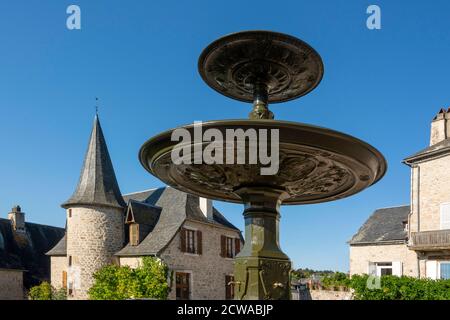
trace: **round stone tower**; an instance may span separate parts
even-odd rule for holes
[[[66,231],[67,243],[67,286],[69,299],[88,299],[88,291],[94,282],[93,275],[99,268],[114,262],[114,254],[124,246],[124,210],[125,204],[119,188],[98,117],[96,116],[78,185],[72,197],[61,205],[66,209],[67,217],[67,227]]]

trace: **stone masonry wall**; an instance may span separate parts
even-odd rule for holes
[[[180,251],[180,235],[179,233],[174,237],[165,250],[161,253],[160,257],[169,267],[173,275],[171,290],[168,298],[172,300],[176,298],[176,293],[175,272],[181,272],[190,273],[191,281],[190,286],[191,294],[190,299],[217,299],[221,300],[225,299],[225,276],[234,274],[234,259],[220,257],[221,245],[221,235],[236,238],[240,237],[238,232],[233,230],[221,228],[207,224],[189,221],[185,221],[184,227],[202,231],[202,255],[184,253]],[[141,258],[135,258],[124,257],[120,258],[120,265],[137,266],[140,262]]]
[[[178,233],[160,256],[170,267],[174,272],[174,276],[169,299],[176,299],[175,278],[175,272],[187,272],[191,273],[191,299],[214,299],[221,300],[225,299],[225,276],[234,274],[234,259],[220,257],[221,249],[221,235],[237,238],[239,237],[238,232],[231,230],[219,228],[210,225],[188,221],[186,221],[184,227],[202,231],[203,252],[202,255],[196,255],[180,252],[180,234]]]
[[[51,262],[51,282],[52,286],[58,289],[62,288],[63,280],[63,271],[67,271],[67,257],[65,256],[52,256],[51,258],[50,256]]]
[[[367,274],[369,262],[387,262],[398,261],[402,262],[403,275],[418,277],[417,255],[413,250],[409,250],[406,244],[399,244],[397,245],[382,245],[360,246],[350,246],[350,275],[357,274]]]
[[[69,297],[71,299],[88,299],[87,291],[93,284],[93,273],[103,266],[110,264],[114,261],[113,255],[123,247],[124,237],[124,233],[123,228],[124,224],[124,220],[123,210],[111,208],[76,207],[72,209],[71,217],[67,218],[67,252],[68,258],[72,257],[72,266],[69,270],[68,275],[68,285],[73,284],[73,296]]]
[[[450,168],[449,170],[450,155],[441,158],[432,160],[419,164],[420,175],[419,176],[419,190],[418,195],[419,199],[419,221],[420,231],[439,230],[440,228],[440,204],[450,202],[450,184],[447,182],[450,181]],[[417,223],[417,217],[413,221]],[[413,192],[413,196],[418,194],[414,193]]]
[[[320,290],[310,290],[310,294],[311,300],[352,300],[352,293],[348,291],[340,291]]]
[[[121,257],[120,260],[120,265],[123,266],[128,266],[132,268],[136,268],[140,266],[142,263],[142,258],[140,257]]]
[[[0,269],[0,300],[23,300],[24,298],[23,275],[23,271],[9,270]]]

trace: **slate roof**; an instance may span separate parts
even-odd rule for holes
[[[11,269],[24,270],[24,286],[28,288],[50,278],[50,258],[44,254],[53,247],[64,235],[65,229],[51,226],[29,223],[25,222],[25,233],[15,232],[12,227],[9,219],[4,219],[0,218],[0,269]]]
[[[46,255],[51,256],[65,256],[67,255],[66,238],[66,234],[64,234],[64,235],[60,240],[51,250],[46,253]]]
[[[153,228],[156,224],[158,222],[159,218],[162,208],[154,205],[143,202],[135,201],[137,200],[130,199],[128,203],[127,213],[126,217],[127,221],[131,220],[136,223],[151,226],[153,230]]]
[[[407,241],[407,233],[404,229],[404,221],[406,221],[410,212],[410,206],[407,205],[402,206],[378,209],[375,211],[352,238],[349,242],[350,245],[367,244],[375,244],[389,242]]]
[[[76,190],[69,200],[62,204],[63,209],[75,205],[95,205],[121,208],[125,207],[125,203],[123,199],[118,185],[113,167],[102,130],[98,116],[96,114],[92,131],[90,138],[88,149],[86,153],[78,184]]]
[[[167,246],[186,219],[215,224],[240,231],[222,216],[218,210],[213,207],[213,221],[207,219],[200,210],[198,203],[198,197],[177,190],[170,187],[166,187],[125,195],[124,197],[125,201],[139,201],[160,207],[161,211],[159,219],[152,232],[137,246],[126,245],[123,249],[115,255],[122,256],[149,255],[156,255]]]

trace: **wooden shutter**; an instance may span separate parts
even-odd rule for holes
[[[62,286],[63,288],[67,288],[67,273],[68,272],[64,271],[62,273]]]
[[[427,260],[426,263],[426,277],[430,279],[436,280],[438,277],[438,265],[437,261],[429,260]]]
[[[186,229],[182,228],[180,230],[180,248],[181,252],[186,252]]]
[[[392,262],[392,275],[396,276],[401,277],[403,272],[402,266],[402,262],[394,261],[396,262]]]
[[[220,252],[221,257],[225,257],[226,255],[226,236],[222,235],[221,236],[221,254]]]
[[[137,246],[139,243],[139,225],[134,223],[132,224],[131,224],[129,229],[130,233],[130,244],[133,246]]]
[[[202,233],[199,229],[197,232],[197,254],[201,255],[202,253]]]
[[[450,204],[448,203],[444,204],[441,204],[440,209],[440,217],[441,215],[440,224],[440,228],[441,230],[450,229]]]
[[[234,281],[234,276],[226,275],[225,278],[225,299],[228,300],[233,299],[234,297],[234,286],[232,282]]]
[[[240,251],[240,240],[241,239],[237,238],[235,240],[235,255],[237,255]]]
[[[368,262],[368,275],[375,276],[376,276],[376,264],[373,262]]]

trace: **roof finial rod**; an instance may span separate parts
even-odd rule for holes
[[[97,97],[95,97],[96,102],[95,107],[96,116],[98,116],[98,106],[99,108],[98,104],[99,98]]]

